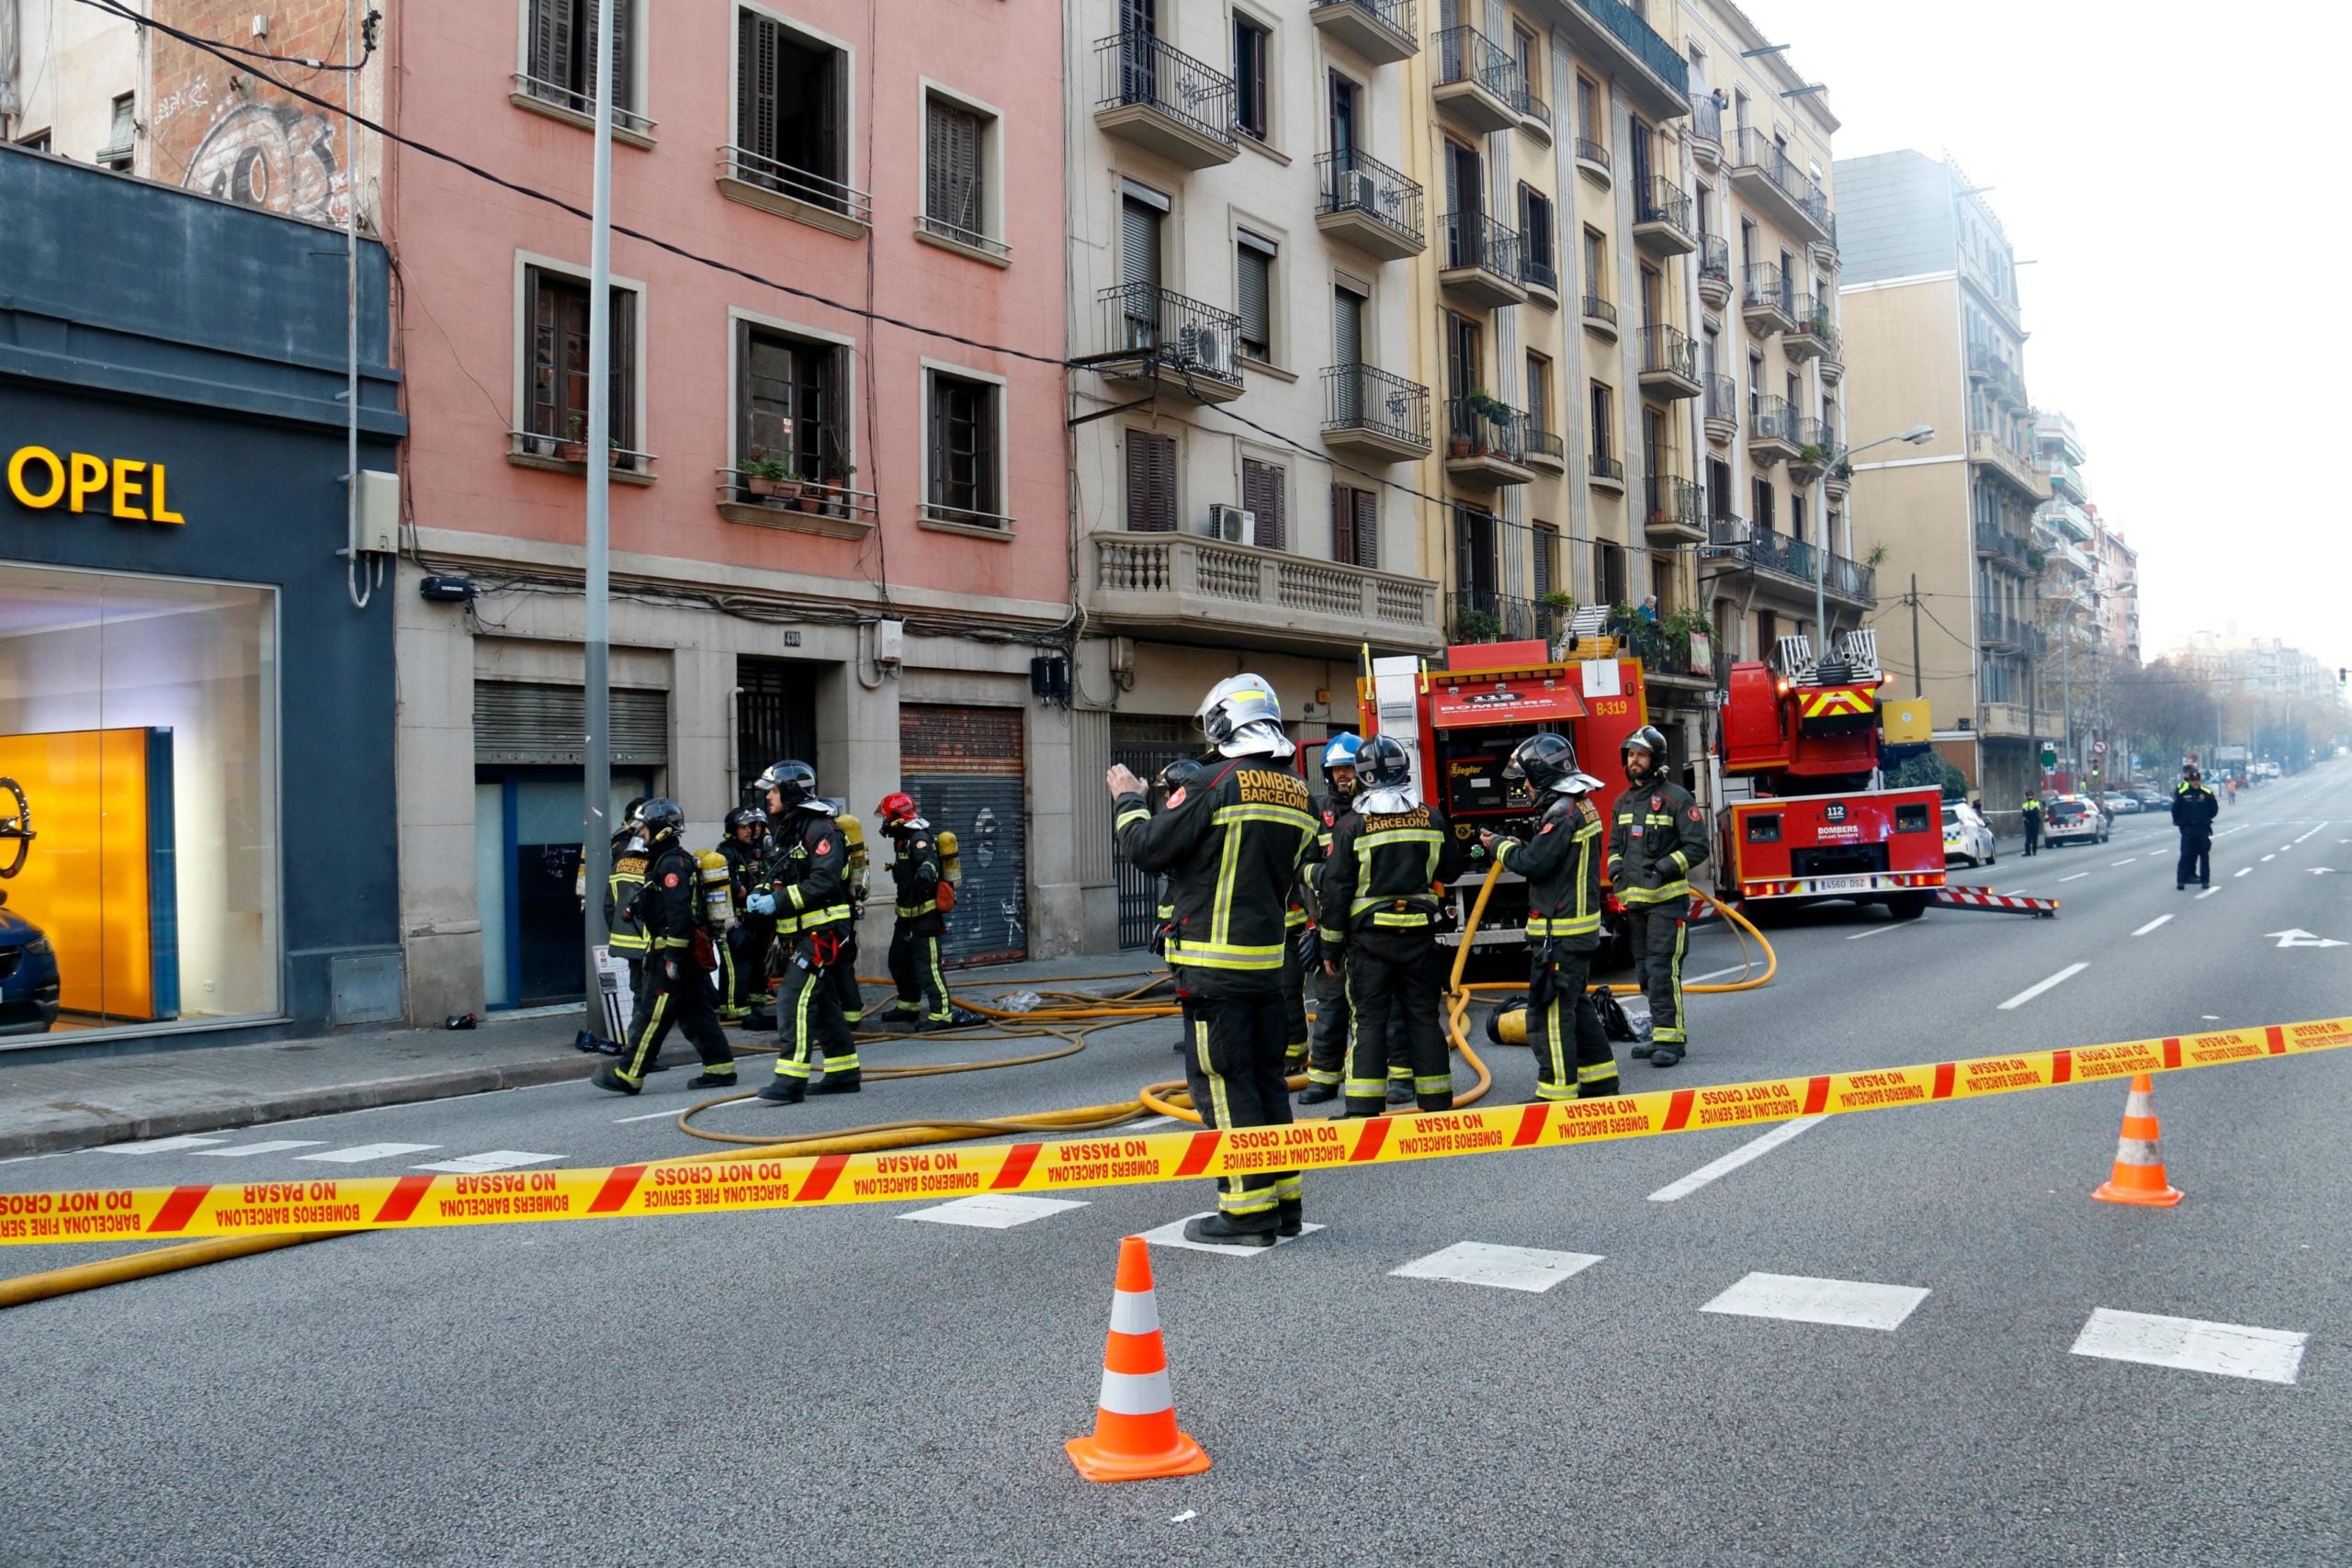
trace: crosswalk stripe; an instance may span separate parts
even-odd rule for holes
[[[1561,1281],[1602,1260],[1600,1256],[1464,1241],[1389,1271],[1392,1277],[1444,1280],[1536,1293],[1547,1292]]]
[[[942,1203],[899,1215],[902,1219],[988,1229],[1009,1229],[1073,1209],[1088,1206],[1085,1201],[1012,1194],[986,1194]]]
[[[334,1163],[354,1164],[434,1150],[441,1145],[386,1142],[356,1145],[296,1156],[300,1160]]]
[[[195,1152],[206,1157],[244,1157],[282,1152],[292,1149],[322,1146],[325,1141],[280,1139],[224,1147],[202,1149]]]
[[[2094,1312],[2072,1348],[2073,1354],[2287,1384],[2295,1383],[2307,1336],[2301,1333],[2099,1308]]]
[[[192,1149],[225,1142],[223,1138],[186,1135],[106,1145],[96,1151],[115,1154],[143,1155]]]
[[[1889,1331],[1898,1328],[1930,1292],[1923,1288],[1758,1272],[1750,1273],[1700,1309],[1703,1312]]]
[[[476,1155],[416,1166],[415,1169],[462,1174],[477,1174],[552,1162],[560,1159],[562,1156],[514,1150],[493,1150]]]

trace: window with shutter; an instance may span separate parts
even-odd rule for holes
[[[1149,432],[1132,430],[1126,431],[1126,518],[1129,530],[1173,533],[1177,527],[1176,458],[1174,437]]]
[[[521,427],[528,434],[569,441],[584,437],[588,396],[589,289],[583,281],[532,266],[525,274],[525,314],[527,329],[525,411]],[[635,292],[616,286],[612,291],[611,432],[624,449],[637,449]]]
[[[1556,527],[1548,524],[1538,523],[1533,525],[1532,559],[1533,590],[1535,598],[1540,602],[1555,592],[1558,582],[1559,536]]]
[[[1284,511],[1286,491],[1285,470],[1277,465],[1245,458],[1242,463],[1242,505],[1255,515],[1254,533],[1251,542],[1261,548],[1286,549],[1286,525]]]
[[[930,499],[934,513],[951,521],[997,525],[1001,523],[996,445],[998,388],[991,384],[936,372],[931,378],[930,444],[931,453]]]
[[[981,151],[985,118],[976,111],[935,98],[926,105],[926,220],[933,231],[970,243],[985,239]]]
[[[840,346],[742,322],[738,328],[737,446],[739,461],[763,456],[789,462],[799,479],[812,482],[847,483],[854,472],[846,418],[847,363]]]
[[[1370,490],[1358,490],[1355,493],[1355,564],[1368,570],[1377,570],[1380,565],[1378,493]]]
[[[846,144],[842,128],[842,101],[848,58],[842,52],[789,30],[778,20],[749,10],[739,10],[736,96],[736,146],[741,154],[740,177],[799,200],[840,211],[849,211]]]
[[[1378,569],[1378,499],[1375,491],[1338,483],[1332,487],[1332,558],[1335,562],[1368,569]]]
[[[595,50],[599,15],[599,0],[529,0],[526,11],[526,86],[532,96],[583,115],[594,114]],[[615,0],[613,21],[615,42],[613,94],[616,113],[624,124],[643,123],[633,111],[637,101],[634,65],[637,0]]]
[[[1240,231],[1237,236],[1238,271],[1237,311],[1240,319],[1239,349],[1246,357],[1272,362],[1272,274],[1276,252],[1275,244],[1246,231]]]
[[[1548,413],[1550,363],[1544,355],[1531,352],[1525,356],[1526,379],[1524,396],[1528,426],[1533,432],[1549,432],[1551,428]]]

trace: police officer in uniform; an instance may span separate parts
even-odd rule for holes
[[[1687,935],[1688,873],[1706,859],[1707,852],[1705,814],[1687,790],[1666,776],[1667,747],[1663,735],[1645,725],[1626,738],[1621,756],[1629,785],[1618,799],[1609,848],[1610,879],[1630,924],[1633,952],[1650,1003],[1651,1032],[1647,1047],[1635,1046],[1634,1056],[1647,1055],[1654,1067],[1671,1067],[1686,1054],[1688,1040],[1681,975]]]
[[[683,846],[684,812],[675,801],[661,797],[643,804],[640,823],[648,852],[643,880],[626,909],[649,944],[634,1001],[629,1040],[621,1065],[605,1066],[590,1080],[598,1089],[633,1095],[639,1093],[673,1021],[680,1027],[703,1061],[703,1073],[688,1082],[691,1089],[732,1088],[738,1080],[732,1054],[714,1012],[714,993],[699,953],[709,949],[698,858]]]
[[[889,869],[895,890],[896,918],[888,954],[888,966],[897,992],[891,1016],[902,1028],[944,1029],[955,1021],[941,961],[940,942],[946,930],[946,918],[937,902],[945,870],[932,825],[919,814],[916,802],[904,792],[892,792],[878,804],[876,814],[896,852]]]
[[[830,803],[816,795],[816,772],[804,761],[784,760],[765,770],[754,785],[765,793],[774,844],[749,904],[752,913],[774,916],[782,979],[777,999],[779,1053],[773,1080],[759,1091],[759,1098],[773,1103],[799,1103],[808,1092],[813,1064],[821,1055],[824,1071],[818,1093],[853,1093],[860,1091],[860,1062],[831,970],[841,959],[852,916],[847,878],[847,852]]]
[[[722,989],[721,1022],[744,1022],[752,1028],[767,999],[768,958],[775,933],[774,917],[745,913],[745,903],[760,882],[760,869],[768,853],[765,812],[756,807],[741,807],[727,815],[718,852],[728,862],[730,889],[739,918],[728,933],[725,947],[727,961],[721,973],[731,979],[731,989]]]
[[[1537,1062],[1537,1098],[1544,1102],[1620,1093],[1618,1070],[1601,1019],[1588,989],[1591,962],[1601,940],[1603,822],[1592,797],[1602,783],[1578,771],[1573,745],[1565,736],[1543,731],[1519,743],[1504,770],[1505,779],[1525,784],[1535,795],[1538,811],[1532,834],[1525,840],[1482,831],[1480,842],[1529,884],[1530,912],[1527,928],[1531,971],[1527,1034]]]
[[[2171,818],[2179,834],[2180,852],[2177,867],[2177,891],[2184,889],[2193,878],[2202,887],[2210,886],[2212,828],[2220,808],[2218,798],[2202,784],[2200,772],[2195,764],[2185,765],[2171,808]]]
[[[2043,805],[2037,792],[2030,792],[2020,807],[2024,840],[2023,855],[2030,857],[2036,855],[2041,843],[2043,817]]]
[[[1288,900],[1317,826],[1305,783],[1288,767],[1295,747],[1283,732],[1278,697],[1263,678],[1245,673],[1217,683],[1196,716],[1217,757],[1154,814],[1144,781],[1123,765],[1111,768],[1105,778],[1114,800],[1114,829],[1121,851],[1139,871],[1170,876],[1175,910],[1167,953],[1176,976],[1187,1037],[1187,1077],[1194,1105],[1208,1127],[1235,1128],[1287,1123],[1292,1116],[1283,1066],[1287,1031],[1282,985]],[[1185,1236],[1198,1242],[1272,1246],[1279,1235],[1299,1235],[1303,1213],[1300,1180],[1295,1171],[1249,1173],[1222,1180],[1217,1213],[1189,1223]]]
[[[1457,878],[1469,858],[1440,814],[1414,796],[1409,755],[1396,739],[1383,734],[1363,746],[1357,767],[1363,787],[1351,812],[1337,827],[1320,884],[1322,958],[1327,976],[1340,970],[1342,957],[1354,1030],[1344,1084],[1345,1115],[1371,1117],[1384,1110],[1393,1008],[1402,1018],[1415,1104],[1423,1111],[1451,1110],[1453,1100],[1451,1066],[1440,1013],[1444,974],[1437,935],[1439,907],[1433,886]]]

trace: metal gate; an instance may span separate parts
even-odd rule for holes
[[[946,966],[1016,961],[1026,956],[1026,814],[1022,710],[910,704],[900,706],[901,784],[934,827],[956,834],[963,882],[941,951]],[[886,844],[876,844],[877,859],[888,852]],[[888,877],[877,864],[877,885]]]
[[[1198,730],[1186,719],[1113,716],[1110,752],[1114,763],[1124,765],[1148,782],[1169,762],[1201,753]],[[1157,922],[1158,877],[1138,871],[1121,855],[1116,861],[1117,936],[1121,949],[1141,949],[1149,946]]]

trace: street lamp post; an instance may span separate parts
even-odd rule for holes
[[[1815,637],[1825,657],[1829,648],[1826,610],[1826,580],[1828,525],[1826,472],[1814,487],[1815,540]],[[1899,441],[1917,446],[1931,440],[1936,433],[1933,424],[1920,423],[1896,434],[1876,439],[1853,447],[1845,454],[1845,460],[1873,447]]]

